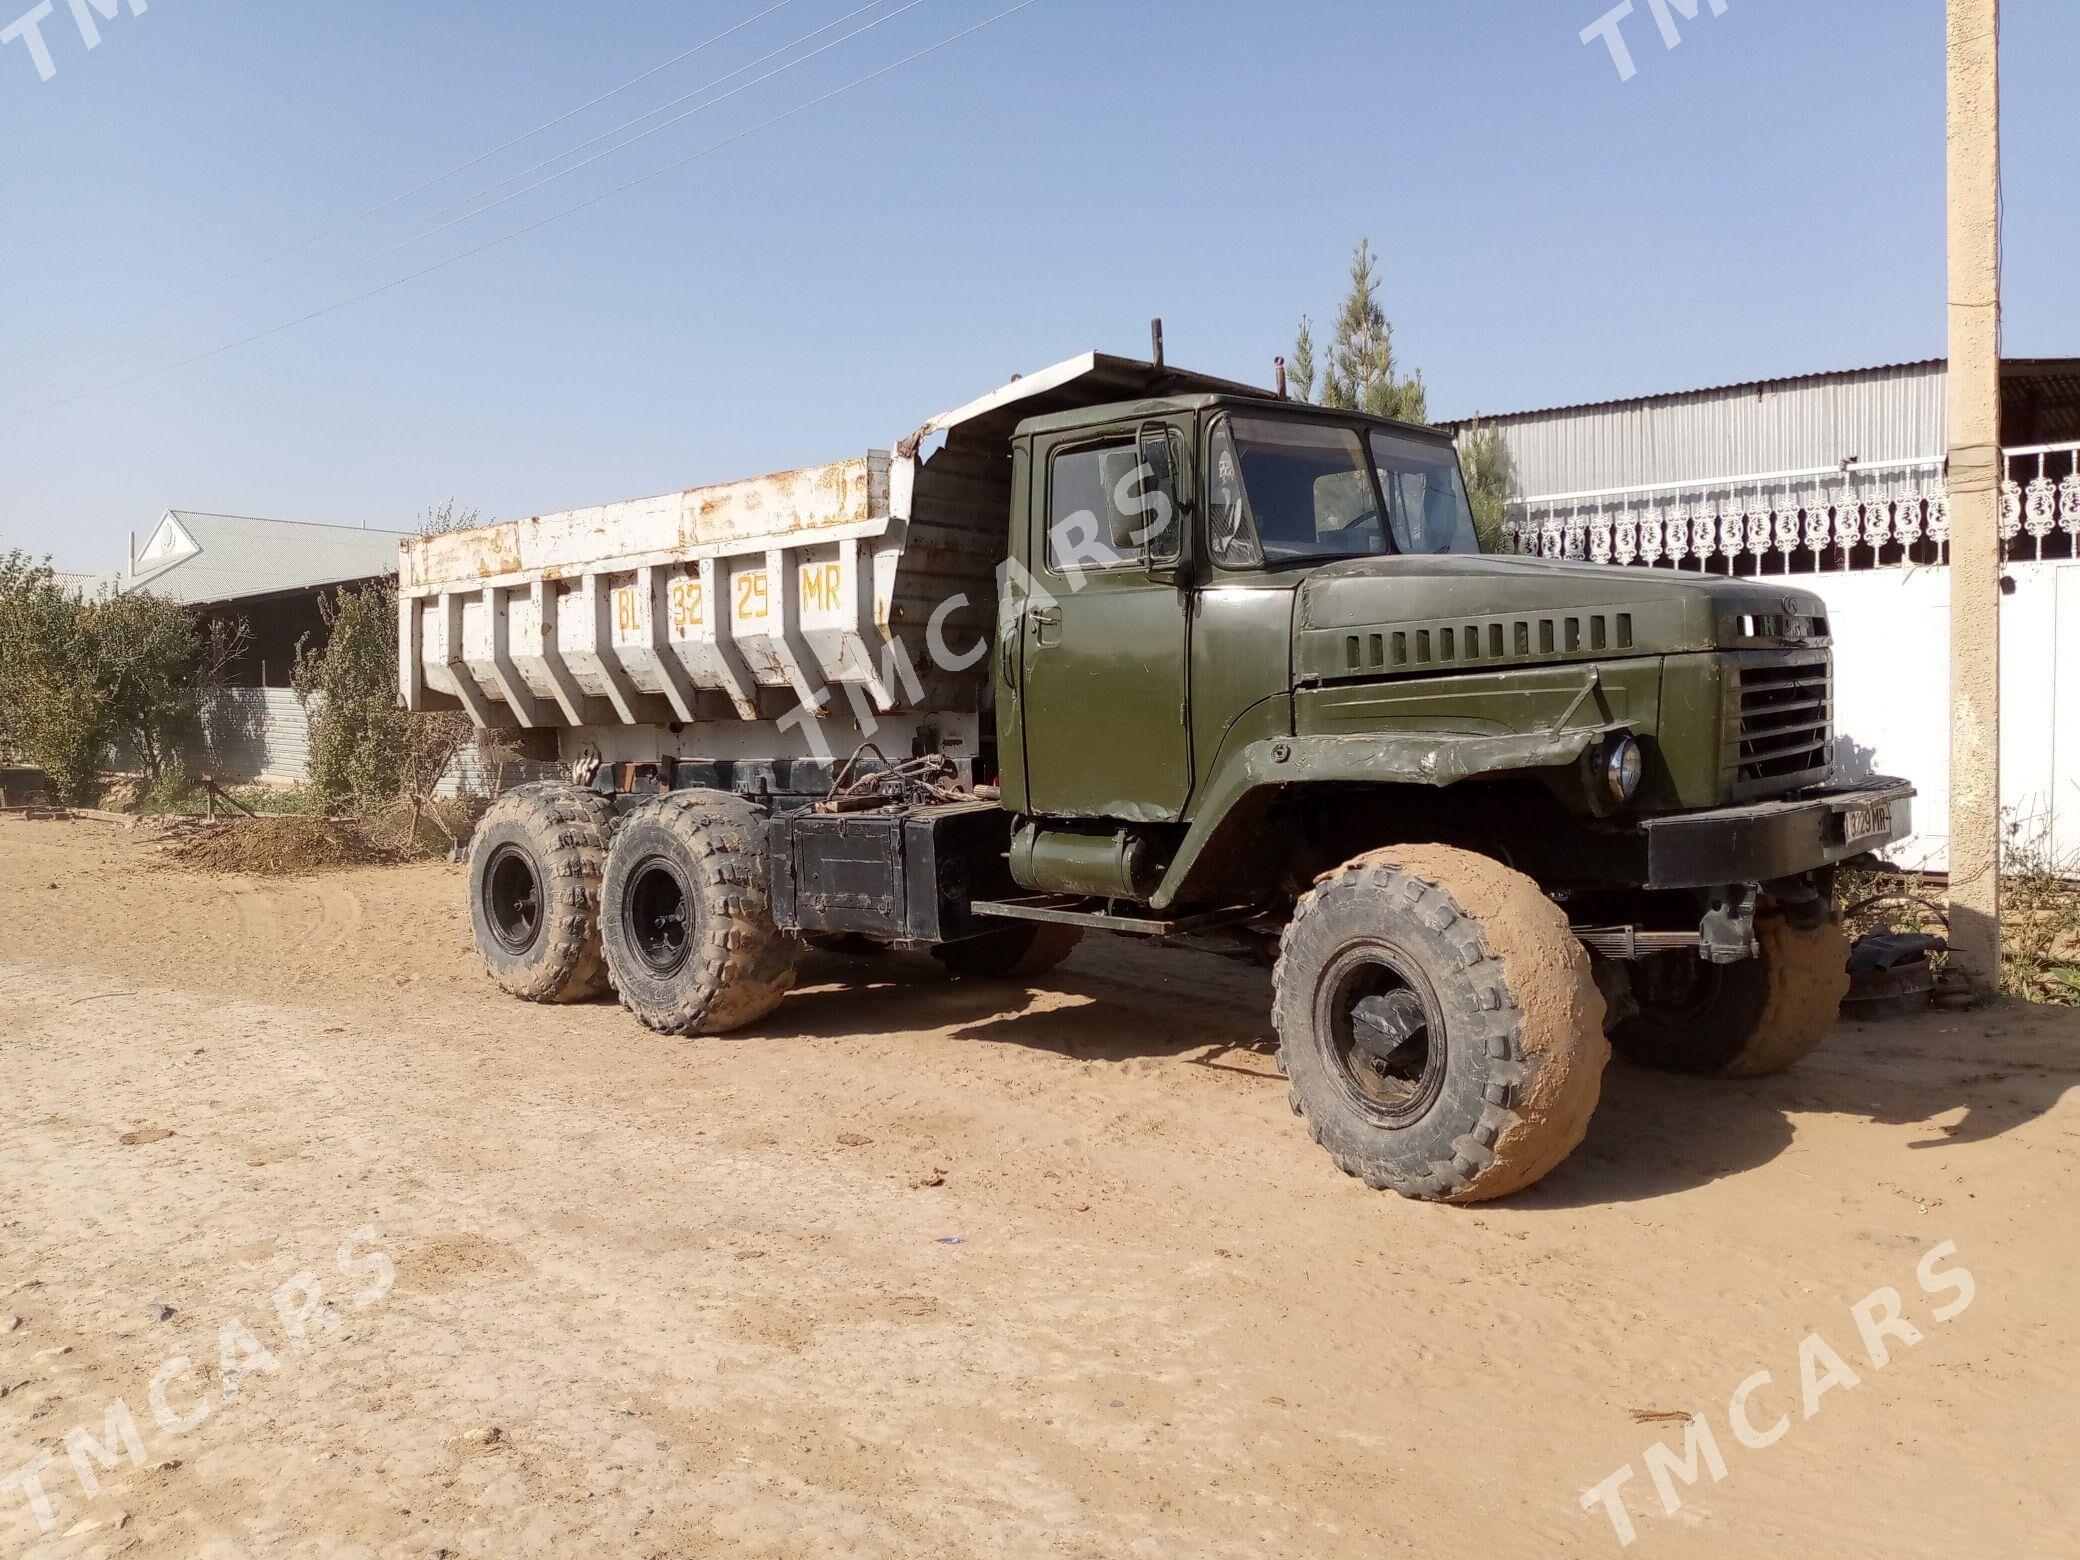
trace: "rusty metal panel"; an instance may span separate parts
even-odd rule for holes
[[[889,457],[877,452],[858,459],[653,497],[589,507],[406,541],[403,547],[402,588],[408,592],[514,583],[538,577],[559,578],[739,551],[759,550],[800,537],[837,531],[874,532],[884,527],[889,513]]]
[[[888,600],[900,568],[905,526],[890,513],[890,457],[877,451],[852,461],[412,540],[404,545],[400,643],[410,660],[399,681],[408,707],[455,701],[483,724],[658,724],[724,716],[759,719],[759,688],[783,690],[788,702],[819,713],[830,705],[832,684],[863,684],[883,709],[891,703],[878,671],[887,652]]]

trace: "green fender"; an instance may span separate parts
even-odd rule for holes
[[[1200,858],[1238,807],[1266,800],[1265,793],[1292,787],[1353,784],[1447,786],[1482,775],[1573,765],[1594,742],[1619,725],[1599,724],[1548,731],[1497,734],[1438,731],[1402,731],[1389,734],[1343,735],[1273,735],[1259,738],[1222,757],[1179,848],[1150,902],[1154,909],[1168,909],[1186,889]]]

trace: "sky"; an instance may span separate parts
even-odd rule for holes
[[[40,24],[49,80],[22,34],[0,45],[0,541],[66,568],[108,570],[167,507],[407,529],[445,500],[503,519],[858,455],[1011,378],[1088,349],[1146,355],[1149,317],[1161,314],[1173,363],[1265,384],[1301,313],[1333,318],[1358,239],[1376,247],[1396,352],[1445,418],[1934,356],[1944,351],[1942,0],[1722,0],[1664,0],[1673,49],[1646,0],[1611,24],[1631,57],[1627,80],[1595,26],[1617,0],[1038,0],[960,39],[1009,0],[540,0],[254,4],[216,0],[59,0]],[[2003,39],[2005,346],[2010,355],[2080,354],[2070,83],[2080,9],[2064,0],[2007,0]],[[603,103],[593,99],[727,32]],[[35,0],[0,0],[1,32]]]

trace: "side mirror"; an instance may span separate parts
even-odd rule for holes
[[[1181,464],[1181,445],[1175,434],[1164,425],[1151,423],[1141,427],[1137,440],[1142,479],[1140,494],[1140,530],[1145,543],[1144,562],[1150,576],[1178,581],[1183,579],[1182,543],[1190,502],[1187,480]]]

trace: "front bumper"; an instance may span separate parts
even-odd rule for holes
[[[1893,843],[1911,832],[1911,800],[1916,791],[1908,781],[1876,776],[1855,786],[1812,790],[1798,797],[1665,816],[1644,821],[1649,888],[1686,888],[1766,882],[1822,868]]]

